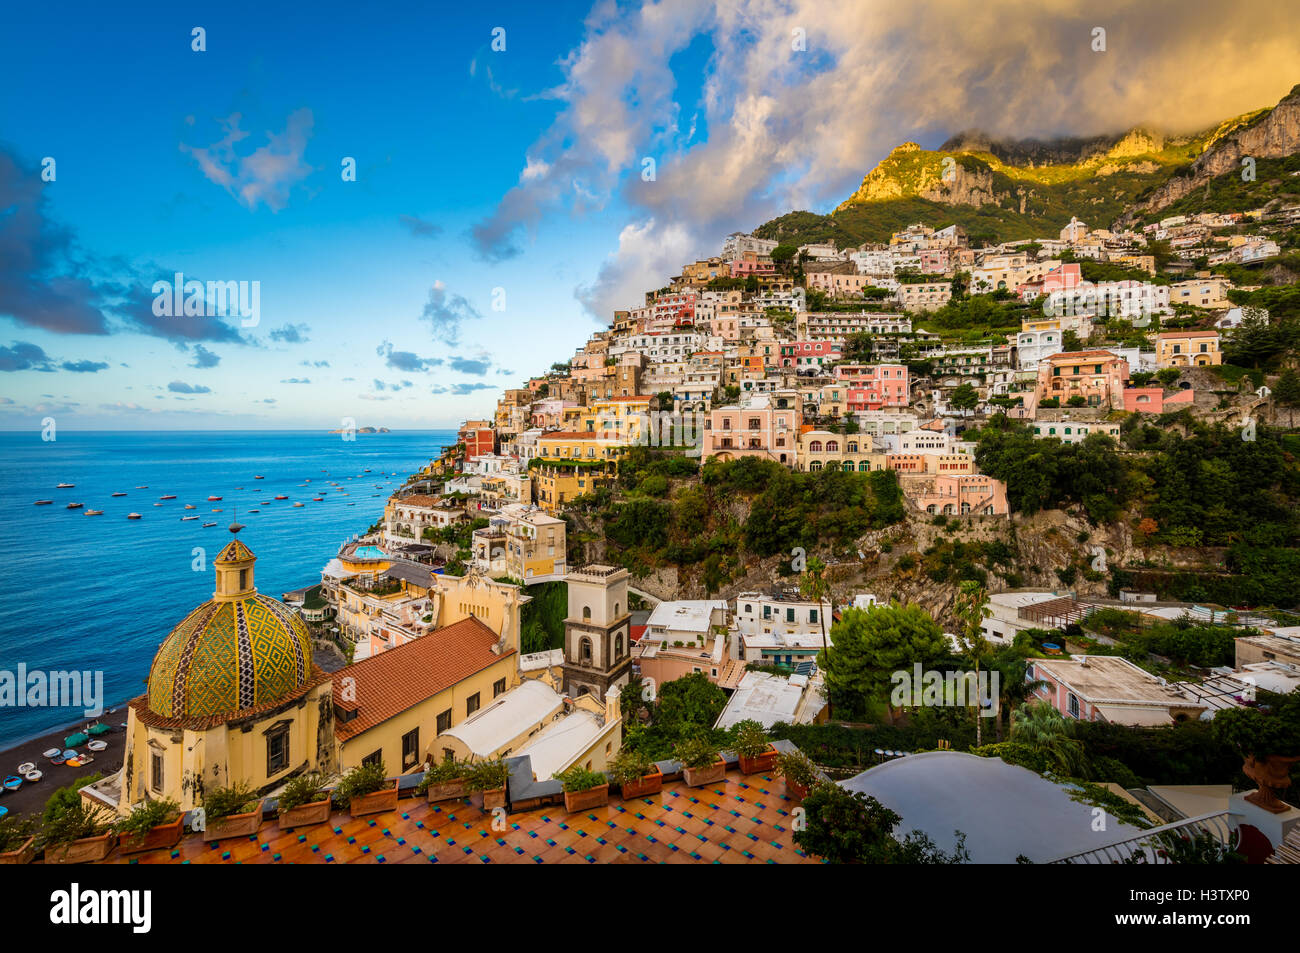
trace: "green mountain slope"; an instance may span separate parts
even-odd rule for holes
[[[1075,215],[1092,227],[1108,227],[1117,221],[1149,216],[1183,198],[1228,166],[1249,145],[1255,155],[1281,157],[1300,151],[1300,125],[1294,120],[1300,108],[1299,86],[1276,106],[1231,118],[1192,136],[1167,136],[1139,127],[1117,137],[997,143],[977,132],[960,134],[936,150],[926,150],[914,143],[903,143],[866,175],[860,187],[828,216],[799,210],[779,217],[756,228],[754,234],[786,243],[834,241],[841,247],[888,240],[890,234],[916,221],[936,227],[956,223],[967,230],[974,244],[1054,235]]]

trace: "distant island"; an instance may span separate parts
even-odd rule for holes
[[[358,434],[390,433],[390,429],[386,427],[380,427],[378,428],[370,426],[357,428],[353,431]],[[334,434],[340,434],[347,431],[343,428],[338,428],[327,432]]]

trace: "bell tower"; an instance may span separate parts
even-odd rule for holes
[[[565,621],[565,638],[562,691],[574,698],[588,692],[603,700],[611,687],[622,687],[631,677],[630,615],[628,609],[628,572],[625,568],[602,565],[590,565],[565,576],[568,592],[568,615]]]

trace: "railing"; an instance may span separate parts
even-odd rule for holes
[[[1219,811],[1188,818],[1144,831],[1137,835],[1102,847],[1058,858],[1050,863],[1073,864],[1111,864],[1134,863],[1165,864],[1177,863],[1171,856],[1170,846],[1210,838],[1226,849],[1234,848],[1239,840],[1236,816],[1227,811]]]

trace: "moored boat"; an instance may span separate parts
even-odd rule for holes
[[[89,516],[94,516],[103,515],[103,510],[90,509],[86,510],[84,515]]]
[[[75,487],[75,484],[69,483],[59,483],[56,488],[64,489],[65,488],[71,488]]]
[[[172,494],[167,494],[160,497],[161,500],[166,500],[177,499],[176,495]]]
[[[222,500],[222,496],[211,495],[207,498],[209,502]]]
[[[295,502],[294,504],[293,502],[293,507],[302,507],[305,505],[301,502]]]
[[[197,508],[192,504],[185,504],[183,509],[191,510]]]
[[[125,492],[118,491],[120,492],[115,492],[110,495],[113,497],[123,497],[127,495]]]
[[[77,509],[83,507],[84,504],[79,502],[73,502],[67,504],[66,509]]]
[[[199,517],[196,515],[192,515],[188,516],[183,516],[180,520],[185,521],[197,520]]]
[[[126,518],[129,520],[138,520],[142,518],[141,514],[132,512],[128,514]]]
[[[273,498],[276,500],[284,500],[288,499],[287,495],[277,495]]]
[[[205,528],[216,526],[218,524],[215,522],[206,522],[201,525]]]
[[[254,479],[259,480],[264,479],[264,475],[255,475]]]
[[[35,505],[48,505],[53,503],[53,501],[47,499],[45,500],[39,500],[35,501]]]

